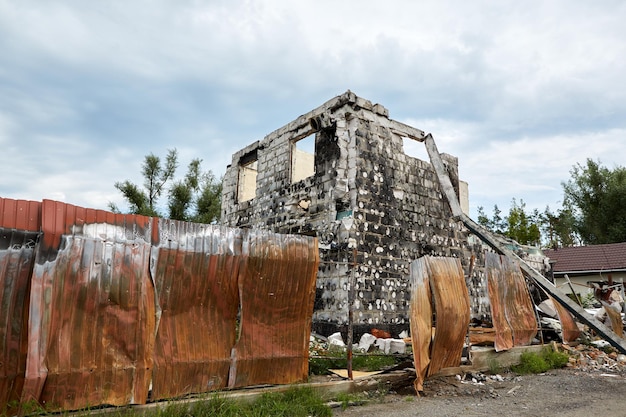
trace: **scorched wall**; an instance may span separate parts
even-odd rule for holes
[[[230,226],[266,229],[276,232],[316,235],[320,243],[320,263],[313,323],[314,330],[326,335],[347,325],[349,300],[353,299],[353,319],[357,334],[375,327],[396,333],[408,327],[409,263],[423,255],[451,256],[460,258],[466,270],[475,247],[468,242],[468,232],[460,222],[452,221],[450,209],[441,194],[431,163],[404,154],[403,137],[422,142],[424,132],[389,118],[387,109],[363,99],[348,91],[234,154],[225,174],[222,202],[222,222]],[[443,158],[458,195],[467,196],[466,184],[458,180],[458,158],[444,154]],[[305,158],[302,144],[308,142],[312,156]],[[484,296],[484,285],[479,285],[474,298]],[[349,294],[349,280],[354,280],[354,294]]]

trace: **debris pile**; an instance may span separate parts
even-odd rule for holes
[[[354,343],[352,350],[356,353],[371,353],[376,352],[386,354],[403,354],[407,353],[407,346],[411,343],[405,331],[400,334],[398,338],[393,338],[386,332],[382,333],[376,329],[372,329],[372,333],[364,333],[361,337],[358,343]],[[309,351],[311,356],[324,356],[328,351],[339,350],[345,350],[347,347],[340,332],[338,332],[326,337],[312,333],[310,339]],[[383,337],[376,337],[377,334]]]
[[[605,340],[600,340],[585,344],[579,344],[575,346],[562,345],[562,348],[566,350],[570,357],[568,366],[577,368],[583,371],[601,371],[609,373],[614,373],[622,375],[626,375],[626,355],[617,353]]]

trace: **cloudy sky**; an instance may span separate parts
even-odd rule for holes
[[[113,183],[127,179],[141,184],[140,167],[146,153],[164,156],[169,148],[179,149],[180,175],[193,157],[203,158],[203,166],[220,176],[230,162],[232,153],[347,90],[388,108],[392,118],[432,133],[440,151],[459,156],[461,178],[469,182],[472,218],[478,205],[490,212],[494,204],[507,211],[512,198],[525,200],[528,208],[558,207],[562,199],[561,181],[566,181],[573,165],[592,158],[611,168],[626,165],[626,3],[620,0],[488,1],[297,1],[283,0],[71,1],[0,0],[0,196],[21,199],[54,199],[81,206],[106,209],[109,201],[125,206]]]

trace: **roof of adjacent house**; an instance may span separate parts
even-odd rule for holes
[[[544,250],[544,254],[549,257],[551,262],[554,262],[553,271],[557,273],[590,272],[609,272],[619,270],[626,270],[626,242],[621,243],[607,244],[589,246],[569,247],[556,249]]]

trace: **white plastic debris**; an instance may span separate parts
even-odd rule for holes
[[[390,343],[389,343],[391,339],[387,339],[377,338],[375,342],[375,346],[381,351],[386,354],[390,353],[389,352]]]
[[[597,340],[591,342],[595,347],[600,348],[600,349],[610,345],[610,343],[604,340]]]
[[[374,344],[377,338],[371,334],[369,333],[364,333],[361,337],[358,346],[363,352],[368,352],[372,344]]]
[[[329,336],[328,339],[329,345],[332,346],[345,347],[345,344],[343,340],[340,332],[336,332]]]
[[[390,340],[389,353],[394,354],[392,353],[403,354],[406,352],[406,345],[403,339],[388,339]]]
[[[379,338],[375,340],[375,344],[384,354],[398,353],[402,354],[406,352],[406,345],[403,339],[383,339]]]

